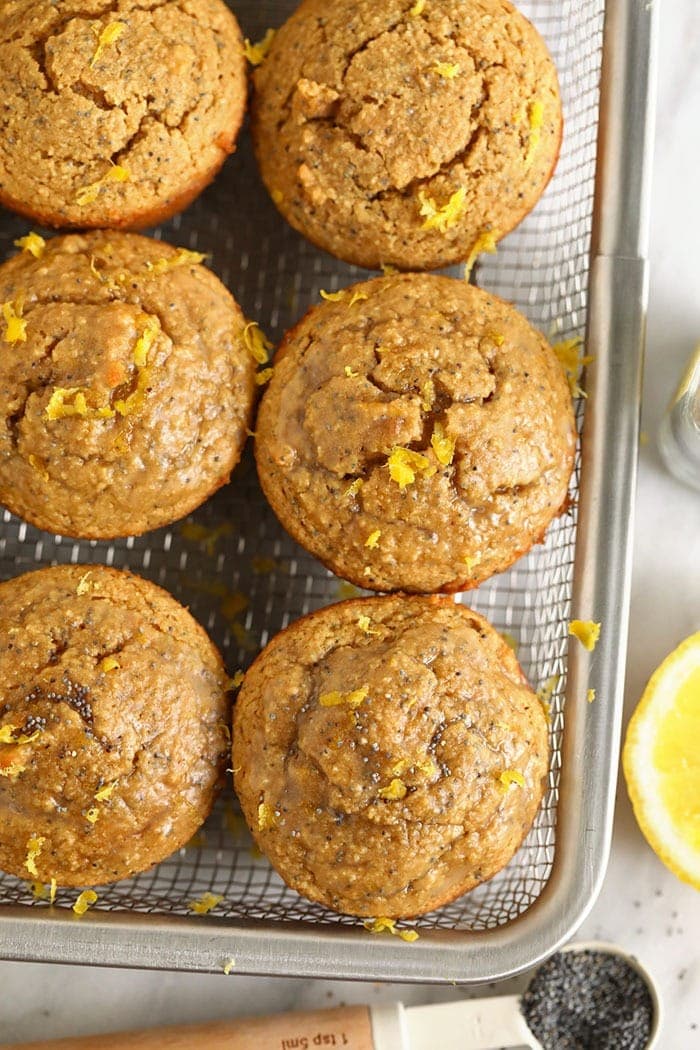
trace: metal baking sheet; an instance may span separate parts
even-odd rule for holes
[[[287,888],[253,847],[229,787],[200,836],[164,863],[140,877],[100,889],[96,907],[78,921],[70,909],[76,892],[59,891],[54,908],[35,900],[24,882],[0,874],[0,955],[7,958],[211,971],[235,957],[237,972],[475,983],[515,974],[547,955],[575,929],[593,902],[605,870],[611,827],[623,676],[645,288],[644,237],[652,87],[650,64],[655,4],[603,0],[529,0],[519,5],[546,37],[560,73],[567,125],[562,155],[554,180],[534,213],[479,267],[478,282],[516,305],[554,341],[588,333],[588,352],[596,355],[587,379],[588,401],[579,400],[577,416],[583,439],[572,484],[572,509],[553,524],[545,541],[509,571],[461,598],[514,638],[522,665],[535,689],[558,676],[551,700],[552,757],[548,791],[531,833],[511,863],[491,881],[416,923],[421,938],[413,944],[367,934],[359,922],[312,905]],[[287,538],[261,495],[250,449],[228,487],[183,523],[134,539],[112,542],[79,542],[43,533],[0,511],[0,578],[7,578],[49,563],[102,563],[127,568],[164,586],[189,608],[221,647],[231,672],[245,667],[274,634],[301,615],[354,592]],[[208,254],[211,265],[252,317],[275,339],[327,290],[341,287],[367,275],[316,250],[285,225],[268,199],[257,173],[246,128],[236,152],[212,187],[188,210],[153,235]],[[232,5],[248,37],[257,39],[291,13],[295,3],[244,0]],[[604,621],[602,639],[593,657],[570,648],[567,627],[572,615]],[[27,231],[27,224],[5,212],[0,219],[0,253],[10,254],[13,240]],[[193,916],[187,904],[207,890],[223,895],[223,903],[207,917]],[[585,704],[587,689],[596,688],[597,702]]]

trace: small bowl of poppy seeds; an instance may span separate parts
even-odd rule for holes
[[[660,1000],[652,977],[637,959],[613,945],[601,942],[589,942],[567,946],[539,967],[521,998],[520,1009],[528,1027],[544,1050],[649,1050],[657,1045],[661,1016]]]

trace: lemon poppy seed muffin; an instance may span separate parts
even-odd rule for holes
[[[213,178],[234,146],[244,115],[247,89],[246,68],[239,25],[222,0],[167,0],[151,6],[132,0],[94,0],[88,6],[81,0],[8,0],[0,5],[0,89],[4,101],[0,116],[0,203],[46,225],[82,227],[140,227],[156,224],[185,207]]]
[[[507,644],[483,618],[446,598],[392,596],[343,602],[303,618],[272,640],[247,673],[235,705],[233,757],[236,791],[256,842],[285,881],[303,895],[337,911],[360,916],[412,917],[446,904],[492,876],[508,862],[528,832],[541,800],[548,766],[548,736],[545,715]]]
[[[201,265],[202,255],[132,234],[98,231],[28,243],[35,251],[23,251],[0,267],[0,431],[0,501],[16,514],[45,530],[75,537],[108,538],[143,533],[185,516],[228,480],[244,446],[255,394],[255,362],[240,339],[245,323],[238,305],[216,276]]]
[[[185,844],[208,816],[223,778],[228,748],[228,682],[220,656],[200,626],[168,593],[140,578],[98,566],[63,566],[37,571],[0,584],[0,869],[18,877],[74,886],[111,882],[148,869]]]
[[[544,338],[511,305],[462,281],[431,275],[403,274],[358,284],[316,307],[284,338],[258,415],[256,453],[260,483],[274,511],[291,535],[335,573],[365,588],[382,591],[449,592],[468,589],[509,566],[543,537],[548,524],[566,505],[576,441],[571,395],[560,364]]]
[[[279,210],[291,225],[320,247],[352,263],[377,270],[383,263],[409,270],[437,268],[456,263],[494,245],[532,210],[550,179],[558,157],[562,134],[562,113],[556,71],[543,40],[533,26],[506,0],[305,0],[277,34],[265,63],[256,71],[252,128],[261,174]]]

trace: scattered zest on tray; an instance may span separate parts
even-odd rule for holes
[[[86,890],[81,893],[73,904],[72,909],[77,916],[81,917],[98,901],[98,894],[92,890]]]
[[[412,943],[419,939],[419,933],[414,929],[398,929],[396,925],[396,920],[385,917],[380,917],[375,919],[369,920],[363,923],[364,928],[369,932],[373,934],[389,934],[393,936],[397,936],[402,940],[408,943]]]
[[[600,636],[601,624],[590,621],[572,620],[569,625],[569,635],[577,638],[577,639],[587,651],[592,652],[595,648]]]
[[[229,976],[236,965],[236,961],[234,957],[230,957],[223,961],[222,969],[224,974]]]
[[[224,900],[223,896],[209,892],[206,892],[199,898],[188,903],[189,910],[198,915],[204,915],[210,912]]]
[[[578,383],[582,368],[593,362],[594,357],[583,353],[583,341],[580,336],[557,342],[552,347],[565,373],[573,398],[588,396]]]

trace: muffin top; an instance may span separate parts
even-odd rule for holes
[[[183,517],[228,479],[242,449],[253,407],[255,362],[240,340],[245,322],[239,307],[218,279],[200,263],[204,256],[135,235],[102,231],[56,238],[17,255],[0,268],[0,420],[0,502],[42,529],[72,536],[106,538],[141,533]]]
[[[261,485],[275,512],[293,537],[339,575],[369,589],[424,592],[465,590],[507,567],[538,540],[566,501],[576,439],[571,397],[561,366],[543,337],[510,305],[464,282],[438,276],[406,274],[372,280],[341,292],[338,299],[313,308],[283,342],[258,416],[256,454]]]
[[[561,144],[562,118],[556,71],[543,41],[532,25],[506,0],[305,0],[275,37],[269,56],[255,75],[254,134],[261,173],[280,211],[292,225],[328,252],[371,269],[389,263],[403,269],[431,269],[457,262],[509,232],[537,202],[551,176]]]
[[[0,88],[4,102],[0,115],[0,201],[49,225],[80,227],[150,225],[184,206],[214,174],[233,145],[243,117],[246,98],[246,71],[239,25],[222,0],[165,0],[148,5],[136,0],[63,0],[5,0],[0,7]]]
[[[491,626],[478,615],[448,599],[394,596],[351,601],[328,607],[297,622],[272,641],[248,671],[234,709],[234,783],[256,842],[285,880],[302,894],[335,910],[361,916],[407,917],[424,913],[455,898],[504,867],[528,831],[540,801],[548,762],[547,724],[540,702],[527,686],[514,654]]]
[[[146,869],[186,843],[208,814],[222,779],[227,742],[227,679],[218,653],[198,624],[170,595],[141,578],[97,566],[63,566],[41,570],[0,584],[0,868],[19,877],[70,886],[110,882]]]

